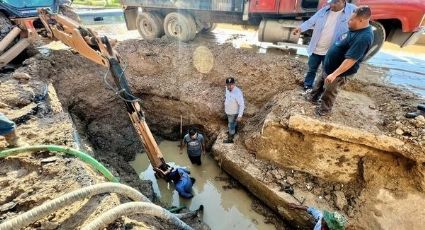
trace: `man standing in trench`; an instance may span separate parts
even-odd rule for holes
[[[310,19],[306,21],[298,28],[294,32],[295,35],[313,28],[313,34],[307,51],[309,56],[308,63],[308,71],[305,77],[304,86],[305,93],[311,92],[318,68],[323,61],[328,50],[333,43],[345,33],[348,31],[348,21],[356,8],[354,4],[347,3],[346,0],[328,0],[329,5],[327,5],[313,15]]]
[[[183,143],[180,147],[180,154],[182,154],[182,150],[186,144],[187,146],[187,153],[190,160],[192,164],[202,165],[201,164],[201,156],[202,152],[203,152],[205,156],[206,152],[205,140],[202,134],[199,134],[195,129],[191,128],[189,131],[189,133],[185,135],[183,139]]]
[[[335,100],[338,92],[338,88],[344,85],[349,77],[357,72],[364,57],[365,57],[371,46],[373,41],[373,33],[369,23],[371,15],[371,11],[369,7],[363,6],[356,9],[348,23],[350,31],[342,36],[342,38],[333,44],[326,55],[324,62],[324,70],[322,76],[316,80],[315,86],[311,93],[306,95],[306,99],[315,104],[318,104],[320,98],[320,103],[316,110],[316,115],[320,116],[324,116],[331,112]]]
[[[234,136],[236,131],[237,122],[241,121],[245,106],[244,101],[243,94],[241,90],[235,85],[235,80],[232,76],[226,79],[225,99],[224,106],[228,121],[228,139],[223,142],[226,143],[233,143]]]

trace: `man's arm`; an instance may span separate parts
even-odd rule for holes
[[[186,146],[186,142],[185,137],[184,137],[182,142],[180,146],[180,154],[184,153],[183,152],[183,148]]]
[[[242,117],[245,107],[243,95],[242,91],[240,91],[240,93],[237,98],[237,102],[239,107],[237,121],[240,121]]]
[[[203,139],[202,142],[202,150],[205,155],[206,153],[206,146],[205,139]]]
[[[332,73],[326,77],[325,82],[328,84],[332,83],[337,77],[344,73],[352,67],[357,61],[358,60],[350,59],[345,59],[341,65]]]
[[[304,32],[308,30],[314,28],[312,27],[316,24],[318,17],[319,19],[319,14],[322,13],[323,10],[325,10],[325,8],[323,8],[317,12],[310,18],[306,21],[301,24],[300,27],[296,28],[293,33],[295,35],[299,33]]]
[[[341,65],[332,73],[325,79],[326,84],[327,83],[331,83],[339,76],[344,73],[348,70],[355,64],[364,57],[370,46],[370,42],[371,42],[368,37],[367,37],[361,36],[363,37],[358,37],[354,43],[350,46],[345,55],[345,59]]]

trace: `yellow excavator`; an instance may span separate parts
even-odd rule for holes
[[[9,18],[12,23],[13,27],[4,37],[0,38],[0,68],[5,65],[26,48],[34,37],[40,35],[51,39],[60,41],[81,55],[90,60],[109,69],[115,84],[117,94],[124,102],[126,106],[127,112],[133,125],[137,132],[139,137],[143,144],[148,157],[157,176],[167,180],[172,168],[166,163],[160,150],[145,120],[144,114],[139,103],[139,99],[133,95],[129,87],[124,71],[121,66],[119,57],[113,48],[116,40],[111,40],[104,36],[98,36],[96,32],[82,26],[76,21],[57,13],[52,13],[50,8],[37,8],[38,17],[15,18]]]

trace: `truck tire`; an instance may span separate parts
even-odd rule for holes
[[[186,42],[194,39],[196,35],[196,24],[194,19],[190,14],[184,13],[171,12],[165,17],[164,24],[164,30],[166,35],[173,38],[180,40],[178,41]]]
[[[11,22],[7,16],[0,12],[0,42],[13,28],[13,26]]]
[[[150,40],[154,40],[154,39],[162,37],[164,35],[163,20],[162,16],[154,12],[141,12],[143,13],[139,14],[136,20],[136,23],[139,34],[144,38],[142,39]]]
[[[371,58],[380,50],[384,43],[386,38],[386,34],[385,29],[381,23],[375,21],[371,21],[370,24],[371,24],[374,36],[374,39],[371,47],[369,51],[366,55],[364,59],[364,61],[366,61]]]
[[[200,32],[203,33],[208,33],[214,30],[217,26],[217,24],[215,23],[208,23],[209,25],[203,28]]]

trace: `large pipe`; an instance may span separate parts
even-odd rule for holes
[[[109,181],[114,182],[120,182],[116,177],[114,177],[110,171],[95,159],[89,155],[81,151],[68,147],[59,146],[55,145],[35,145],[37,146],[32,146],[16,148],[0,151],[0,158],[2,158],[10,156],[19,154],[25,152],[45,151],[56,152],[61,152],[66,154],[75,156],[84,162],[90,165],[104,175]]]
[[[297,44],[299,39],[299,34],[295,35],[293,34],[293,30],[294,30],[301,25],[302,21],[294,20],[276,20],[266,19],[261,21],[258,31],[258,40],[261,42],[269,42],[274,43],[281,42],[292,43]]]
[[[142,214],[159,217],[160,218],[170,222],[175,225],[177,229],[192,230],[192,228],[178,218],[173,214],[165,209],[161,207],[151,203],[141,202],[131,202],[129,203],[123,204],[116,207],[107,211],[88,224],[82,227],[81,230],[95,230],[102,229],[109,224],[113,222],[120,217],[124,215]]]
[[[0,53],[2,53],[9,45],[19,34],[21,31],[22,30],[18,27],[14,27],[0,42]]]
[[[86,199],[92,196],[104,193],[117,193],[125,196],[135,201],[140,201],[149,202],[151,201],[138,191],[126,185],[121,184],[117,183],[106,182],[104,183],[98,184],[82,188],[72,192],[63,195],[55,199],[46,202],[41,205],[11,219],[0,224],[0,230],[20,229],[68,205],[72,204],[77,201],[81,200]]]

